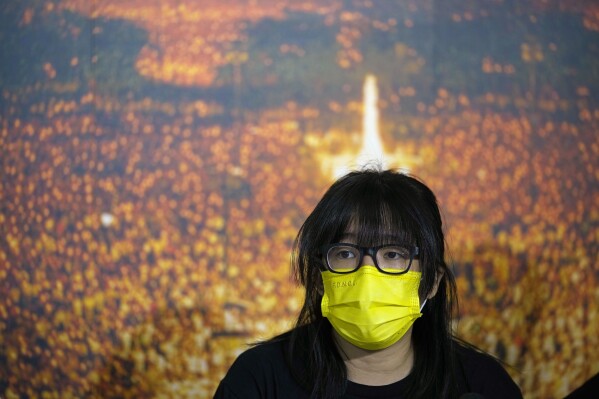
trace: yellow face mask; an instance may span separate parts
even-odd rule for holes
[[[340,274],[327,271],[322,272],[324,287],[324,293],[321,304],[322,315],[327,318],[338,333],[347,341],[360,348],[370,350],[378,350],[386,348],[400,340],[417,318],[421,316],[418,290],[421,278],[421,272],[409,271],[400,275],[383,274],[374,266],[362,266],[357,271],[347,274]]]

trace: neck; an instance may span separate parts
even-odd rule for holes
[[[385,349],[373,351],[361,349],[346,341],[333,330],[334,340],[347,368],[348,379],[353,382],[365,385],[376,386],[387,385],[398,381],[408,376],[414,364],[414,353],[411,338],[412,327],[406,333],[399,341]]]

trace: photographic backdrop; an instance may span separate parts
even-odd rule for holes
[[[461,314],[454,327],[460,336],[504,360],[527,398],[561,398],[599,371],[599,264],[599,3],[594,1],[317,0],[55,0],[8,0],[0,8],[0,398],[208,398],[236,356],[251,343],[291,328],[302,301],[302,293],[289,277],[290,248],[299,226],[340,171],[360,165],[365,156],[379,154],[389,166],[405,169],[424,180],[437,194],[444,216],[450,255],[458,282]]]

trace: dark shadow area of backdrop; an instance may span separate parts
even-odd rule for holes
[[[450,249],[458,278],[461,303],[460,335],[505,360],[527,397],[562,397],[599,370],[597,288],[597,238],[599,234],[599,6],[595,2],[537,1],[486,1],[473,4],[456,1],[264,1],[248,4],[243,1],[47,1],[5,1],[0,8],[0,164],[0,397],[210,397],[222,375],[245,344],[289,328],[301,304],[301,294],[289,280],[289,251],[298,227],[333,178],[327,165],[359,153],[363,82],[368,73],[378,80],[381,136],[386,150],[398,165],[407,165],[436,191],[445,213]]]

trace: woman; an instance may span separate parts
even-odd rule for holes
[[[496,360],[454,339],[450,325],[453,307],[456,302],[455,280],[444,259],[444,239],[441,219],[435,196],[429,188],[413,177],[392,171],[365,170],[349,173],[331,186],[301,228],[295,242],[293,265],[295,276],[306,289],[304,304],[294,329],[265,343],[255,346],[239,356],[219,386],[214,398],[456,398],[460,397],[521,398],[520,390]]]

